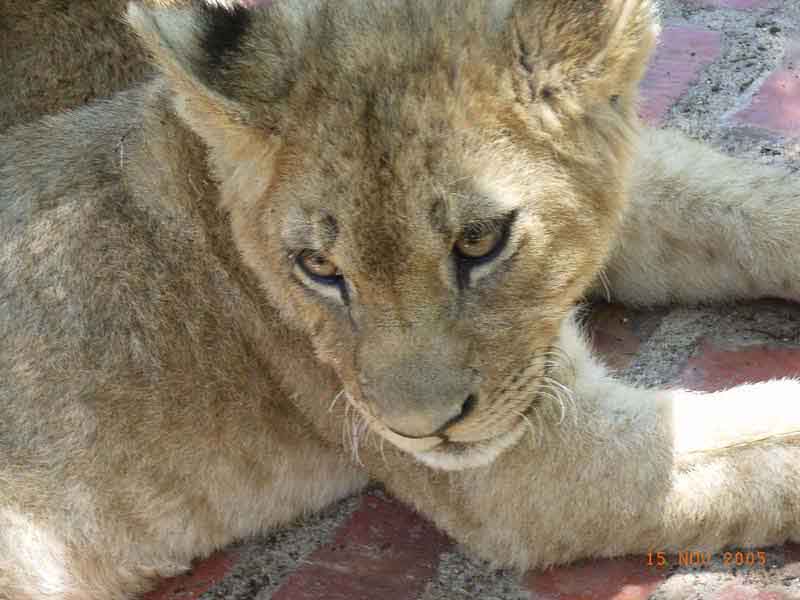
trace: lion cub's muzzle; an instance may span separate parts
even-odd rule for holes
[[[438,328],[431,327],[427,332],[417,328],[401,332],[394,328],[374,331],[360,349],[358,359],[359,380],[361,395],[370,405],[375,415],[387,429],[406,439],[439,438],[446,441],[449,430],[469,417],[479,404],[481,378],[478,372],[470,363],[468,344],[464,339],[457,339]]]
[[[434,438],[447,439],[448,431],[471,415],[478,403],[479,394],[478,377],[471,371],[437,366],[432,364],[421,364],[424,358],[410,360],[400,367],[393,365],[373,375],[362,375],[362,392],[375,408],[376,415],[387,428],[398,435],[409,439]]]
[[[403,437],[411,439],[421,439],[435,437],[447,442],[450,428],[462,422],[466,417],[472,413],[478,401],[476,394],[470,394],[460,407],[456,403],[446,405],[450,410],[445,413],[434,415],[425,414],[421,415],[412,414],[396,418],[393,422],[384,420],[389,430]],[[448,414],[454,415],[441,424]]]
[[[505,388],[495,389],[480,370],[469,339],[444,326],[441,320],[426,327],[399,328],[395,327],[376,328],[364,332],[364,340],[356,354],[357,387],[347,397],[367,420],[371,428],[400,449],[412,454],[423,463],[438,469],[457,470],[487,465],[506,449],[514,445],[522,436],[528,421],[525,415],[535,397],[533,380],[525,379],[525,389],[514,388],[514,398],[506,398]]]
[[[484,374],[467,337],[457,335],[438,324],[425,328],[375,328],[364,333],[363,341],[356,353],[355,370],[357,374],[346,396],[367,421],[371,429],[400,449],[412,454],[423,463],[438,469],[457,470],[488,465],[503,452],[517,443],[528,429],[532,429],[529,412],[536,403],[550,352],[534,354],[529,363],[496,381],[497,374],[488,366]]]

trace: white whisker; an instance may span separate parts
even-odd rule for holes
[[[348,445],[348,431],[350,427],[349,420],[349,405],[350,404],[346,405],[341,425],[342,429],[341,434],[342,442],[342,446],[345,451]]]
[[[351,436],[351,450],[354,461],[360,466],[364,466],[360,458],[360,440],[362,433],[362,427],[365,421],[359,413],[356,413],[355,418],[351,420],[350,434]]]
[[[333,400],[329,407],[328,411],[329,413],[333,412],[335,406],[341,398],[341,397],[345,395],[345,390],[344,388],[339,392],[337,393],[333,399]]]
[[[563,424],[566,416],[566,410],[563,398],[554,390],[548,387],[549,388],[543,388],[539,390],[539,394],[555,402],[559,405],[560,411],[560,415],[558,423],[559,426]]]
[[[605,298],[607,302],[612,303],[612,296],[611,292],[610,283],[607,276],[604,271],[600,271],[598,276],[605,293]]]
[[[534,449],[538,441],[538,438],[532,422],[523,412],[514,410],[513,412],[517,415],[524,420],[530,432],[530,441],[529,448]]]
[[[569,405],[574,425],[577,425],[577,410],[575,398],[572,390],[568,388],[559,381],[545,375],[542,380],[550,391],[558,397],[560,403],[562,403],[562,409],[565,409],[565,405]],[[563,424],[563,414],[559,425]]]
[[[389,467],[388,461],[386,456],[384,447],[386,439],[382,436],[379,436],[380,442],[379,446],[379,450],[381,455],[384,466]]]

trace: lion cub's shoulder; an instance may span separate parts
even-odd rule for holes
[[[124,15],[127,0],[32,0],[25,2],[0,2],[0,131],[17,124],[29,122],[42,116],[81,106],[94,99],[108,97],[144,79],[150,71],[145,53],[125,22]],[[150,0],[154,4],[166,4],[161,0]]]

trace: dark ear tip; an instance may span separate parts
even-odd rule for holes
[[[252,12],[247,6],[238,3],[228,6],[199,0],[195,0],[194,5],[202,11],[205,23],[202,34],[201,45],[205,59],[209,67],[221,66],[227,59],[241,51],[243,41],[252,24]]]

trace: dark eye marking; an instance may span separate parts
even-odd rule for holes
[[[289,255],[293,259],[298,270],[303,274],[303,278],[297,278],[302,285],[311,292],[314,292],[314,285],[309,285],[309,281],[317,286],[334,289],[338,291],[343,304],[349,307],[351,299],[347,281],[344,275],[328,254],[315,250],[307,249]]]

